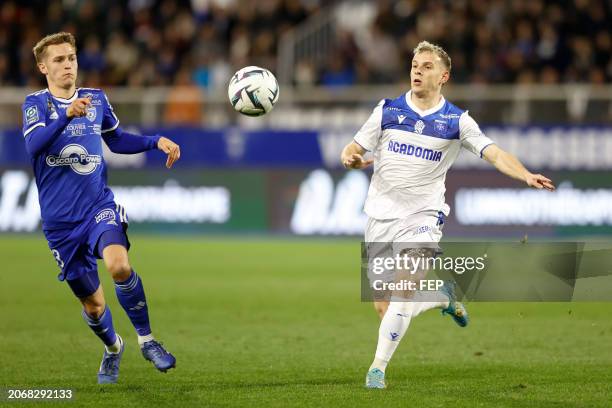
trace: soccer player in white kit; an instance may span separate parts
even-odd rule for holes
[[[414,50],[411,72],[411,90],[397,98],[382,100],[351,142],[342,150],[341,161],[345,167],[351,169],[363,169],[374,163],[374,169],[364,210],[369,218],[365,233],[365,242],[389,243],[394,254],[406,243],[439,242],[443,221],[450,209],[444,198],[446,173],[457,157],[462,147],[483,158],[504,174],[524,182],[530,187],[552,191],[555,187],[551,180],[540,174],[531,174],[515,156],[501,149],[482,133],[478,125],[468,113],[445,100],[441,93],[442,86],[450,79],[451,61],[447,53],[439,46],[423,41]],[[380,300],[374,302],[376,310],[382,318],[375,357],[366,377],[366,388],[386,388],[385,373],[386,367],[407,329],[412,318],[429,309],[440,308],[444,314],[449,314],[461,326],[468,325],[467,313],[463,305],[456,301],[452,285],[444,285],[436,301],[416,301]],[[367,150],[373,153],[373,159],[363,159]]]

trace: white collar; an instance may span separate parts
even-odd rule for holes
[[[80,88],[75,88],[75,91],[73,95],[69,98],[68,99],[57,97],[53,95],[52,94],[48,88],[47,89],[47,90],[52,97],[62,103],[70,103],[74,101],[78,96],[78,92]]]
[[[408,91],[405,96],[406,102],[408,106],[422,117],[429,115],[438,111],[445,105],[445,99],[441,94],[441,98],[438,104],[431,108],[423,111],[414,104],[411,99],[411,91]]]

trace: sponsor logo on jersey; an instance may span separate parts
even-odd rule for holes
[[[406,117],[405,115],[399,115],[397,116],[399,124],[402,124]]]
[[[102,162],[102,157],[99,155],[90,155],[83,146],[76,144],[69,144],[62,149],[59,155],[48,155],[46,159],[46,164],[51,167],[70,166],[73,171],[81,175],[87,175],[93,173]]]
[[[446,119],[460,118],[461,115],[453,113],[449,114],[440,114],[440,117]]]
[[[436,131],[443,134],[444,133],[448,130],[448,123],[445,121],[437,120],[436,118],[435,122],[435,126],[434,126]]]
[[[95,216],[95,220],[98,224],[104,221],[107,221],[107,224],[117,225],[115,221],[116,217],[115,212],[111,209],[105,209],[101,211]]]
[[[100,106],[101,104],[101,100],[99,99],[95,99],[95,98],[94,94],[90,93],[86,93],[81,96],[81,97],[90,99],[91,105],[96,106]]]
[[[425,126],[424,122],[422,120],[418,120],[415,122],[414,129],[417,134],[422,134],[423,130],[424,130]]]
[[[39,121],[39,115],[38,110],[36,106],[32,106],[28,108],[27,108],[25,112],[26,121],[26,125],[30,125]]]
[[[97,109],[93,106],[91,106],[86,109],[86,115],[87,119],[91,122],[94,122],[96,118],[97,114]]]
[[[68,132],[70,137],[71,136],[83,136],[87,130],[87,126],[83,123],[71,123],[66,126],[66,132]]]
[[[426,148],[420,147],[415,146],[410,144],[401,143],[390,139],[387,150],[396,153],[403,154],[409,156],[413,156],[427,160],[432,161],[440,161],[442,156],[442,151],[438,151]]]

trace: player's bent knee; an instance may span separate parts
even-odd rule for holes
[[[391,301],[388,310],[395,314],[400,315],[404,317],[411,317],[413,313],[414,308],[413,307],[413,302],[409,301]]]
[[[82,303],[85,311],[87,315],[93,318],[97,318],[101,317],[105,310],[106,306],[103,296],[99,296],[94,294],[84,299],[82,299]]]
[[[114,259],[107,262],[107,268],[112,277],[116,281],[123,281],[127,280],[130,276],[132,269],[127,259]]]
[[[380,318],[384,317],[385,314],[388,308],[389,304],[388,302],[374,302],[374,307],[376,311]]]
[[[105,308],[105,306],[93,305],[87,305],[87,303],[84,307],[86,314],[92,318],[97,319],[101,317],[104,312]]]

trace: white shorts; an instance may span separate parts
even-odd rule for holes
[[[444,214],[437,211],[427,211],[411,215],[411,216],[404,219],[395,219],[381,220],[369,218],[366,226],[365,237],[365,242],[385,242],[389,243],[402,242],[439,242],[442,236],[442,229],[444,221]]]
[[[418,213],[404,219],[398,219],[380,220],[369,218],[366,226],[365,237],[368,265],[367,275],[370,283],[376,280],[382,280],[389,283],[394,280],[395,270],[386,270],[380,273],[380,268],[374,269],[373,262],[375,258],[387,258],[394,257],[404,249],[421,248],[431,248],[435,253],[439,253],[438,243],[442,237],[442,230],[444,222],[444,213],[432,210]]]

